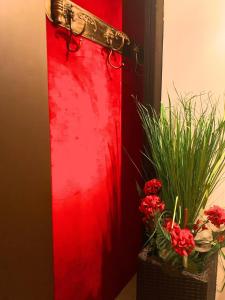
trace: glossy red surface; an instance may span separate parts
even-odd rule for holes
[[[122,109],[121,70],[115,70],[106,64],[107,52],[100,46],[84,39],[80,50],[67,56],[65,39],[69,33],[62,29],[55,27],[47,20],[48,68],[51,151],[53,226],[55,291],[55,300],[113,300],[135,270],[137,253],[139,245],[139,232],[137,210],[137,198],[135,188],[135,179],[129,163],[122,163],[122,135],[126,135],[122,130]],[[120,0],[109,1],[101,0],[92,1],[81,0],[75,2],[121,30],[122,24],[122,4]],[[134,132],[128,132],[126,139],[133,141],[136,127],[132,125]],[[131,81],[127,92],[129,99],[134,87]],[[132,123],[132,114],[127,110],[126,121]],[[123,189],[121,189],[121,176],[123,170]],[[120,56],[116,54],[115,59],[120,63]],[[130,189],[129,184],[134,185]]]

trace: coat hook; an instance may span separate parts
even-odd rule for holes
[[[85,22],[83,27],[79,33],[74,34],[73,30],[72,29],[72,23],[74,16],[74,14],[71,7],[67,12],[67,16],[69,25],[69,36],[67,40],[67,57],[68,57],[70,52],[76,52],[80,50],[82,42],[82,38],[79,39],[79,43],[77,43],[77,41],[73,39],[73,36],[81,36],[85,30],[86,28],[86,22]],[[72,49],[70,45],[71,45],[72,39],[75,43],[76,44],[76,48],[74,49]]]
[[[67,41],[67,55],[68,57],[69,53],[74,52],[76,52],[80,50],[82,43],[83,39],[81,38],[80,37],[79,41],[78,43],[75,39],[73,39],[73,43],[75,43],[75,45],[76,45],[74,49],[72,48],[71,47],[72,35],[70,35]]]
[[[112,67],[120,68],[124,65],[118,66],[113,65],[111,61],[112,51],[117,52],[121,54],[136,59],[136,70],[143,60],[143,52],[141,47],[137,47],[138,53],[134,53],[134,48],[136,48],[136,44],[134,40],[130,38],[127,34],[123,32],[118,30],[112,26],[106,23],[102,20],[73,2],[75,0],[46,0],[46,11],[48,18],[52,21],[57,25],[65,28],[70,31],[72,31],[75,36],[80,35],[110,50],[107,60]],[[73,39],[71,32],[67,40],[68,40],[67,48],[68,52],[75,52],[79,50],[81,43],[74,42],[74,46],[69,44],[73,43],[72,37]]]
[[[114,50],[112,49],[111,48],[107,58],[107,62],[112,68],[117,69],[121,69],[125,65],[123,61],[121,64],[122,65],[116,66],[111,62],[111,57],[113,53]]]
[[[113,53],[113,52],[117,51],[116,52],[121,50],[124,46],[125,41],[125,37],[123,36],[122,35],[122,40],[120,46],[117,48],[113,47],[113,40],[111,39],[109,39],[110,50],[107,58],[107,61],[110,66],[115,69],[120,69],[124,66],[124,62],[122,62],[120,66],[115,66],[111,61],[111,57]]]
[[[110,39],[110,48],[114,51],[120,51],[124,46],[125,42],[125,38],[124,34],[121,38],[122,40],[120,46],[117,48],[113,47],[113,39]]]

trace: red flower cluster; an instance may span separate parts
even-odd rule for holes
[[[171,237],[171,241],[173,249],[180,255],[183,256],[187,256],[191,253],[195,246],[194,238],[190,230],[186,228],[187,229],[181,229],[179,225],[177,223],[173,222],[171,218],[167,218],[164,222],[164,226],[165,230],[169,232]],[[173,224],[173,228],[172,229],[172,224]]]
[[[153,217],[157,212],[161,212],[165,209],[165,205],[163,201],[156,195],[148,195],[142,200],[140,206],[139,205],[139,209],[145,216],[145,218]]]
[[[174,222],[174,224],[171,218],[166,218],[164,221],[163,227],[166,228],[164,229],[170,233],[172,230],[173,229],[178,228],[180,228],[178,224]],[[172,229],[172,224],[173,224],[173,228]]]
[[[145,195],[146,195],[144,199],[142,199],[139,209],[144,215],[143,222],[145,223],[151,218],[158,212],[160,212],[164,211],[165,207],[165,205],[163,201],[156,195],[160,190],[162,186],[161,181],[157,179],[151,179],[145,183],[144,190]]]
[[[193,236],[190,230],[186,228],[184,229],[182,229],[176,226],[176,227],[173,228],[170,233],[171,235],[171,242],[174,249],[179,255],[183,256],[187,256],[192,252],[195,247],[194,237]]]
[[[225,225],[225,209],[222,208],[216,205],[215,205],[209,209],[210,210],[205,211],[205,215],[209,216],[208,217],[208,220],[214,225],[219,228],[221,225]]]
[[[145,183],[144,190],[145,195],[156,194],[158,194],[161,188],[162,188],[162,184],[160,180],[156,179],[152,179],[150,180]]]

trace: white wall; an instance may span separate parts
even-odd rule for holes
[[[168,92],[173,96],[175,95],[173,82],[178,91],[188,93],[212,92],[215,96],[215,98],[220,97],[220,109],[223,110],[223,104],[225,88],[225,0],[165,0],[165,16],[164,39],[163,70],[163,76],[162,99],[165,104]],[[212,196],[213,200],[219,201],[225,208],[225,184],[222,184]],[[221,294],[217,293],[217,300],[225,300],[225,291]],[[219,283],[223,276],[222,270],[218,270]]]
[[[174,82],[178,90],[190,92],[211,91],[219,95],[223,95],[225,88],[225,0],[165,0],[165,16],[164,39],[163,74],[163,99],[165,99],[167,91],[172,91]]]

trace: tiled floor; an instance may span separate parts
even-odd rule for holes
[[[122,291],[120,294],[115,300],[136,300],[136,276],[134,276],[128,284]]]

